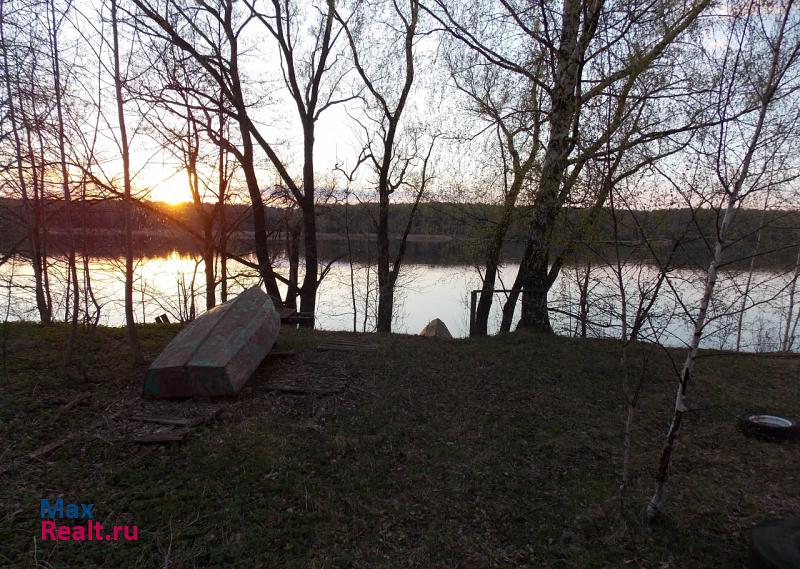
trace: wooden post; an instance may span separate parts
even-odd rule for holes
[[[469,332],[469,336],[472,337],[474,333],[475,323],[475,317],[477,301],[477,296],[480,290],[471,291],[470,309]]]

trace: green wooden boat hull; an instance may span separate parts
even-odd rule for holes
[[[234,299],[206,312],[186,326],[167,346],[149,368],[144,381],[143,395],[147,397],[167,398],[217,396],[231,395],[237,393],[249,379],[275,343],[280,329],[280,319],[271,299],[257,286],[245,291]]]

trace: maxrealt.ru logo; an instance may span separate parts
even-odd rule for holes
[[[94,503],[70,502],[66,503],[60,498],[51,503],[48,499],[40,499],[41,535],[41,540],[80,541],[117,541],[121,539],[132,541],[138,540],[138,525],[120,525],[106,526],[94,520]],[[54,520],[60,520],[59,524]],[[68,521],[73,523],[64,523]]]

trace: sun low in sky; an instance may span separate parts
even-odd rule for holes
[[[191,193],[189,187],[189,180],[186,170],[181,170],[170,173],[167,169],[160,173],[157,171],[153,172],[152,176],[148,176],[146,186],[150,189],[148,197],[151,201],[162,202],[173,205],[192,201]]]

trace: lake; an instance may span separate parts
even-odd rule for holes
[[[394,332],[416,334],[434,317],[443,320],[455,337],[468,335],[470,291],[481,286],[477,267],[461,262],[434,264],[417,260],[403,267],[399,284]],[[139,321],[153,322],[157,315],[167,314],[171,321],[185,320],[191,311],[193,291],[196,314],[204,308],[203,263],[190,254],[175,252],[137,259],[134,310]],[[374,323],[376,276],[363,260],[354,265],[352,275],[348,261],[336,261],[318,290],[317,329],[372,331]],[[742,350],[765,351],[778,349],[785,325],[792,272],[761,270],[754,272],[742,330]],[[702,291],[704,272],[686,268],[672,271],[654,306],[651,318],[643,330],[643,337],[670,346],[683,346],[691,334],[691,317]],[[621,326],[621,297],[617,278],[611,268],[597,264],[591,268],[588,291],[588,335],[594,337],[619,337]],[[734,349],[739,309],[748,274],[745,270],[722,272],[711,311],[714,319],[705,332],[703,347]],[[87,259],[92,291],[99,311],[99,324],[113,326],[123,325],[123,258],[95,257]],[[0,299],[0,313],[8,320],[36,320],[32,272],[29,261],[19,256],[0,267],[3,289]],[[559,334],[572,335],[578,333],[579,283],[585,275],[585,266],[568,266],[563,270],[550,292],[553,326]],[[659,275],[655,266],[636,262],[623,268],[623,280],[629,322],[642,296]],[[54,310],[57,319],[64,319],[64,278],[66,267],[63,257],[50,259]],[[231,295],[258,282],[252,271],[232,261],[228,263]],[[504,266],[497,288],[511,285],[518,269],[517,262]],[[501,302],[494,303],[489,332],[495,333],[500,326]],[[98,314],[84,290],[84,301],[89,300],[91,319]]]

